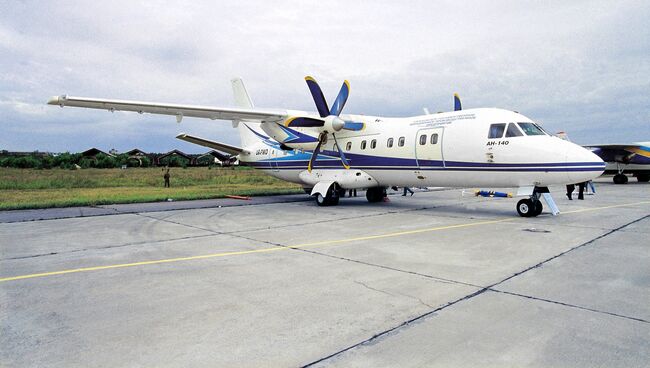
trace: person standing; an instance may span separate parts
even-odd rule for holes
[[[575,185],[573,184],[569,184],[567,185],[566,186],[567,192],[566,194],[569,200],[572,200],[572,193],[573,193],[575,189]]]
[[[167,168],[163,177],[164,179],[164,187],[169,188],[170,186],[170,170],[171,169]]]
[[[581,182],[583,183],[578,183],[578,188],[579,192],[578,197],[579,200],[584,200],[584,191],[587,184],[587,182]]]

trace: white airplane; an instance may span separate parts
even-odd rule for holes
[[[540,198],[544,199],[554,215],[560,213],[547,190],[549,185],[584,182],[599,177],[605,168],[605,163],[589,150],[546,133],[537,123],[519,113],[495,108],[462,109],[456,95],[455,111],[402,118],[389,118],[341,113],[349,95],[350,87],[348,81],[344,82],[334,103],[329,107],[319,86],[313,78],[305,77],[319,114],[303,111],[262,109],[254,107],[241,79],[232,79],[233,90],[238,108],[211,107],[63,96],[52,97],[47,104],[119,111],[172,115],[180,122],[185,117],[231,120],[240,133],[242,148],[185,134],[177,135],[179,139],[238,156],[240,163],[251,166],[280,179],[301,184],[315,199],[319,206],[336,205],[347,189],[365,189],[368,202],[380,202],[386,195],[386,189],[392,186],[413,187],[518,187],[517,195],[526,197],[517,203],[517,212],[524,217],[538,216],[543,208]]]

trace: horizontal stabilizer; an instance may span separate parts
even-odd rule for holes
[[[237,155],[246,151],[239,147],[234,146],[223,143],[213,141],[198,137],[192,136],[184,133],[180,133],[176,138],[187,142],[207,147],[223,152],[233,155]]]

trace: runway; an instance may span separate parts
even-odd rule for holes
[[[576,367],[610,366],[643,367],[650,357],[650,185],[633,181],[626,185],[613,185],[609,177],[597,180],[597,194],[569,202],[562,187],[550,188],[563,214],[553,217],[547,210],[537,218],[520,218],[515,212],[516,199],[492,199],[461,195],[462,189],[419,191],[412,197],[389,195],[389,202],[369,204],[363,196],[341,199],[339,206],[318,208],[306,195],[256,198],[251,201],[224,200],[96,207],[45,211],[0,211],[0,366],[97,367],[133,366],[278,367],[312,366],[325,367],[571,366]]]

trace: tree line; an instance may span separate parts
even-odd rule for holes
[[[100,153],[94,157],[85,157],[78,153],[69,153],[67,152],[56,155],[42,155],[36,154],[20,156],[12,156],[0,157],[0,167],[21,168],[46,169],[60,168],[63,169],[88,168],[119,168],[125,165],[129,167],[147,167],[152,166],[151,159],[145,156],[138,158],[129,157],[127,154],[120,154],[113,156]],[[183,166],[183,164],[172,158],[166,164],[172,166]]]

